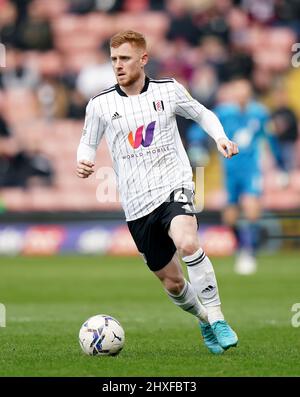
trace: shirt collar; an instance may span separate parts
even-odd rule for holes
[[[145,93],[148,89],[148,85],[149,87],[150,80],[148,76],[145,76],[145,83],[140,93],[141,95],[144,91]],[[117,91],[119,95],[126,97],[128,97],[128,95],[120,88],[119,84],[117,84],[115,85],[116,91]]]

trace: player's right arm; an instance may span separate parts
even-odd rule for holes
[[[96,155],[96,151],[105,130],[105,124],[103,120],[99,111],[99,105],[98,100],[100,100],[96,98],[90,100],[86,108],[86,113],[82,136],[77,151],[77,160],[76,175],[81,178],[87,178],[94,172],[94,168]]]

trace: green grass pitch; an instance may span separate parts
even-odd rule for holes
[[[298,253],[282,253],[275,256],[259,256],[259,273],[249,277],[234,275],[232,268],[233,258],[213,258],[225,316],[239,336],[238,348],[231,349],[221,356],[212,356],[202,343],[196,320],[173,305],[162,289],[159,282],[148,270],[141,259],[86,256],[36,257],[0,258],[0,302],[6,306],[7,318],[6,328],[0,328],[0,376],[95,376],[99,377],[154,376],[217,376],[300,376],[300,329],[292,326],[292,305],[300,301],[300,263]],[[83,354],[78,343],[78,334],[81,324],[89,317],[98,313],[110,314],[120,321],[126,331],[126,342],[123,351],[117,357],[90,357]]]

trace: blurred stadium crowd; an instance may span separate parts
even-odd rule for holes
[[[278,137],[285,161],[279,170],[267,150],[264,151],[264,206],[268,209],[294,209],[300,207],[300,147],[299,128],[300,106],[300,67],[292,66],[293,44],[300,41],[300,1],[293,0],[117,0],[0,0],[0,40],[6,49],[6,66],[0,69],[0,209],[19,211],[42,210],[87,210],[120,209],[119,203],[101,203],[96,200],[97,177],[83,182],[75,177],[76,149],[80,138],[86,104],[90,97],[115,83],[109,59],[109,38],[116,32],[131,28],[141,32],[147,37],[150,57],[146,73],[153,78],[174,77],[188,88],[193,96],[209,108],[230,99],[232,77],[244,77],[251,81],[257,99],[267,106],[271,115],[270,132]],[[224,200],[218,157],[210,148],[195,141],[192,122],[178,118],[179,128],[193,165],[206,165],[206,209],[220,209]],[[111,161],[104,141],[97,154],[97,167],[109,166]]]

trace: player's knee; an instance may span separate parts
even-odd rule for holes
[[[251,210],[253,211],[249,211],[246,213],[245,211],[245,217],[248,221],[252,222],[256,222],[259,219],[260,215],[259,211],[257,210]]]
[[[185,284],[184,278],[183,277],[179,277],[177,278],[166,278],[163,282],[165,289],[170,293],[174,295],[179,295],[183,289]]]
[[[182,237],[175,243],[176,247],[180,253],[181,256],[189,256],[194,254],[199,248],[199,244],[198,239],[194,236],[182,235]]]
[[[249,197],[243,199],[242,206],[245,218],[249,221],[253,222],[257,221],[260,217],[261,213],[261,208],[260,201],[256,198],[247,198]]]
[[[235,225],[238,219],[239,213],[238,214],[238,209],[233,207],[230,207],[225,209],[222,215],[223,222],[228,225],[231,226]]]

